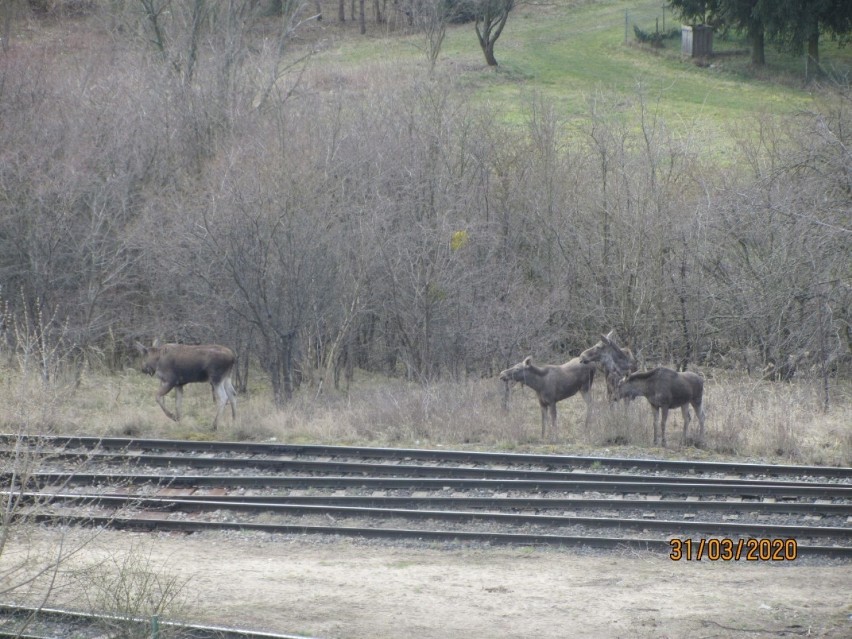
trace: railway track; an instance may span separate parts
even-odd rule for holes
[[[22,511],[43,522],[59,521],[127,529],[184,531],[227,530],[299,534],[328,534],[390,539],[639,548],[670,552],[676,540],[714,548],[786,542],[785,559],[811,553],[852,559],[852,468],[793,466],[433,450],[128,439],[60,438],[21,439],[0,435],[0,454],[6,468],[24,461],[32,466],[26,485],[15,485],[11,473],[0,474],[2,485],[9,486]]]
[[[252,631],[225,627],[194,624],[184,624],[160,620],[156,618],[147,619],[109,615],[97,615],[71,610],[0,604],[0,638],[6,637],[18,639],[48,639],[58,637],[72,637],[76,639],[103,639],[107,637],[132,636],[161,636],[177,636],[187,639],[311,639],[301,635],[282,634]]]

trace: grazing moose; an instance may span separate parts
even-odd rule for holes
[[[579,359],[584,364],[599,363],[605,372],[606,378],[608,399],[612,402],[616,400],[615,391],[617,385],[624,377],[638,370],[638,365],[630,349],[619,347],[615,340],[615,331],[611,330],[606,336],[601,335],[601,340],[596,344],[580,354]]]
[[[211,382],[214,400],[217,404],[217,410],[213,423],[213,431],[226,405],[230,402],[233,419],[236,419],[236,392],[230,380],[230,376],[236,360],[234,352],[225,346],[215,345],[192,345],[168,344],[160,345],[156,339],[152,347],[146,347],[136,341],[135,347],[143,356],[142,371],[159,379],[161,384],[155,399],[166,415],[174,421],[179,421],[184,384],[199,382]],[[174,415],[166,408],[164,398],[173,388],[176,393],[176,409]]]
[[[551,422],[552,434],[556,433],[556,403],[580,392],[587,404],[586,425],[589,421],[591,406],[591,387],[595,370],[593,366],[581,363],[577,357],[561,365],[545,365],[540,367],[533,364],[530,356],[521,362],[501,372],[499,378],[506,382],[510,381],[521,382],[536,391],[541,410],[542,438],[545,434],[546,424],[546,416],[549,410]]]
[[[666,425],[669,409],[681,407],[684,423],[682,444],[686,443],[688,425],[690,421],[689,404],[695,409],[700,425],[699,442],[703,441],[705,416],[703,406],[703,377],[690,371],[680,373],[666,367],[659,367],[649,371],[633,373],[622,380],[616,388],[616,399],[645,396],[651,405],[654,412],[654,446],[658,443],[657,423],[661,420],[661,445],[666,448]]]

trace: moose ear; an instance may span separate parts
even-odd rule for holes
[[[605,344],[610,345],[611,343],[611,339],[610,335],[612,335],[614,331],[611,331],[610,334],[606,335],[601,335],[601,341]]]
[[[146,347],[141,344],[141,343],[137,341],[134,343],[135,349],[141,353],[139,354],[145,355],[147,351]]]
[[[523,361],[523,365],[528,368],[531,364],[531,356],[527,356]]]
[[[160,346],[160,342],[159,338],[155,338],[153,343],[152,346],[153,348],[157,348]]]

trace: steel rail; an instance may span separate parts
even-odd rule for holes
[[[218,467],[243,469],[248,468],[271,470],[282,472],[309,472],[344,475],[396,476],[417,477],[508,479],[567,480],[581,479],[585,481],[616,482],[656,482],[669,478],[650,475],[627,475],[563,471],[449,466],[426,466],[403,464],[384,464],[353,462],[289,460],[290,459],[201,457],[149,454],[130,455],[92,452],[86,454],[69,452],[45,454],[53,460],[78,460],[108,465],[141,465],[162,466],[174,469],[183,467],[202,468]],[[768,481],[759,479],[709,478],[687,476],[670,479],[679,483],[699,484],[704,483],[742,485],[765,485]],[[779,485],[835,488],[844,484],[808,482],[778,481]]]
[[[454,511],[423,509],[380,508],[311,504],[242,503],[189,500],[170,498],[100,497],[64,495],[57,498],[63,501],[83,501],[87,503],[116,508],[133,507],[184,512],[227,510],[255,513],[268,512],[299,515],[324,515],[353,518],[397,518],[411,520],[433,520],[447,522],[487,522],[502,524],[561,527],[574,525],[631,530],[653,530],[681,534],[688,533],[697,534],[701,533],[730,536],[768,536],[784,538],[807,537],[831,537],[852,540],[852,528],[823,526],[815,527],[775,524],[668,520],[598,517],[583,517],[559,515],[524,514],[482,511]]]
[[[366,477],[358,476],[285,476],[269,475],[233,476],[126,474],[120,473],[108,474],[68,472],[60,473],[33,473],[27,476],[28,484],[37,486],[88,485],[103,483],[122,485],[166,485],[172,487],[190,487],[213,486],[221,487],[336,488],[354,488],[426,490],[456,489],[461,490],[481,489],[511,491],[557,491],[564,492],[593,491],[627,493],[658,493],[665,494],[763,496],[788,497],[804,496],[823,499],[852,499],[852,486],[832,484],[781,483],[721,483],[710,480],[703,483],[680,483],[676,477],[669,481],[602,481],[578,479],[566,480],[437,478]],[[9,485],[17,479],[9,472],[0,474],[0,482]]]
[[[523,526],[541,530],[573,526],[602,530],[653,531],[671,538],[693,535],[758,536],[801,540],[803,551],[852,557],[852,526],[794,526],[757,522],[671,521],[655,518],[581,517],[571,514],[541,514],[548,508],[561,508],[656,511],[815,512],[848,517],[852,505],[852,469],[788,466],[795,477],[831,477],[839,482],[803,482],[782,480],[621,475],[569,471],[573,468],[641,468],[637,460],[449,451],[310,446],[310,453],[301,453],[307,447],[274,445],[241,444],[202,442],[205,454],[196,458],[138,451],[143,450],[176,450],[199,453],[199,443],[116,438],[104,447],[101,439],[86,437],[86,454],[67,448],[57,454],[47,439],[17,439],[14,451],[0,452],[0,459],[19,454],[93,461],[128,462],[168,467],[169,475],[138,473],[51,472],[31,474],[27,485],[15,491],[17,498],[31,498],[20,491],[34,485],[50,488],[32,500],[93,504],[119,513],[110,517],[43,512],[32,515],[32,520],[148,530],[261,530],[267,532],[334,534],[365,537],[484,541],[490,543],[582,545],[603,547],[670,548],[668,541],[622,537],[614,538],[531,533],[442,530],[411,530],[357,526],[357,520],[393,519],[462,522],[468,527],[484,522],[497,526]],[[225,488],[248,487],[430,491],[440,496],[349,496],[341,503],[342,496],[231,496],[205,495],[160,497],[108,494],[65,494],[58,492],[69,486],[159,486],[172,492],[208,487]],[[133,507],[167,511],[227,510],[254,513],[264,511],[292,517],[310,515],[355,520],[352,527],[163,519],[150,512],[135,519],[119,511],[130,503]],[[591,490],[606,494],[701,495],[786,499],[841,499],[848,503],[798,504],[739,501],[689,501],[653,499],[595,499],[507,496],[513,492],[583,493]],[[755,465],[683,462],[641,459],[659,469],[695,472],[722,472],[756,475]],[[179,473],[196,459],[201,466],[261,467],[288,475],[183,475]],[[462,491],[485,490],[507,494],[471,497],[440,493],[449,490]],[[0,474],[0,481],[14,491],[20,479],[9,472]],[[402,463],[372,463],[339,459],[356,456],[352,450],[363,451],[362,458]],[[475,468],[445,465],[450,461],[471,464],[499,464],[501,468]],[[807,546],[817,538],[842,540],[836,546]],[[320,459],[269,459],[278,455],[311,455]],[[533,463],[549,470],[505,467]],[[595,460],[588,465],[563,463],[567,459]],[[426,460],[443,465],[420,466],[409,463],[413,460]],[[102,451],[119,445],[126,444],[118,453]],[[246,454],[265,455],[264,459],[238,457]],[[127,442],[146,442],[146,447],[128,446]],[[68,447],[81,444],[66,443],[80,438],[61,438]],[[772,465],[772,477],[784,474]],[[323,473],[298,477],[294,472]],[[411,504],[428,508],[404,508]]]
[[[529,498],[499,497],[417,497],[395,496],[320,496],[298,495],[285,496],[205,495],[191,494],[179,498],[188,501],[213,501],[245,503],[277,503],[366,506],[387,508],[417,505],[432,507],[496,508],[519,510],[575,509],[648,510],[669,510],[738,511],[746,510],[766,514],[797,514],[852,515],[852,504],[815,502],[709,501],[695,501],[652,499],[615,499],[535,497]]]
[[[60,436],[34,437],[0,433],[0,441],[8,444],[19,441],[27,444],[112,449],[178,450],[273,455],[300,455],[399,459],[404,458],[434,461],[441,460],[488,464],[541,464],[555,466],[577,467],[604,466],[616,468],[628,468],[711,473],[733,473],[776,476],[780,474],[852,479],[852,468],[835,466],[818,466],[685,460],[663,460],[643,458],[611,458],[607,457],[520,453],[504,453],[451,450],[286,444],[265,443],[194,441],[107,437],[80,437]]]
[[[244,532],[261,532],[277,534],[316,534],[366,538],[399,539],[410,539],[420,541],[461,542],[476,542],[500,545],[545,545],[567,547],[589,547],[603,549],[625,548],[660,552],[671,550],[671,543],[666,540],[544,534],[465,531],[455,531],[300,525],[283,525],[263,523],[210,522],[186,520],[171,520],[148,517],[143,518],[88,516],[66,516],[41,514],[32,518],[39,523],[56,523],[127,530],[183,532],[189,533],[226,530]],[[803,555],[817,554],[841,558],[852,558],[852,546],[817,546],[797,544],[798,554]]]
[[[150,628],[151,619],[113,615],[101,615],[79,611],[50,608],[38,608],[0,603],[0,615],[15,617],[25,616],[57,623],[72,622],[90,625],[107,622],[133,625],[141,633]],[[179,623],[160,619],[157,624],[162,628],[177,632],[179,636],[194,639],[312,639],[303,635],[284,634],[208,625]],[[11,633],[7,635],[0,629],[0,636],[18,637],[22,635]]]
[[[75,493],[22,492],[12,495],[6,491],[0,491],[0,497],[7,498],[11,496],[29,504],[57,501],[92,501],[112,499],[128,499],[146,508],[151,500],[179,500],[183,502],[215,502],[226,507],[241,507],[245,504],[293,505],[306,504],[334,506],[393,508],[420,506],[426,508],[487,508],[499,510],[534,511],[581,509],[666,511],[730,511],[766,514],[812,514],[852,516],[852,503],[732,501],[695,501],[652,499],[598,499],[594,498],[512,497],[372,496],[332,495],[205,495],[193,494],[165,497],[104,493],[81,494]]]

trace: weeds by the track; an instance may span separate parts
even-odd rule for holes
[[[706,442],[700,449],[692,446],[698,420],[693,419],[686,447],[681,444],[682,420],[680,410],[670,410],[668,425],[669,449],[651,447],[652,411],[644,399],[609,405],[599,379],[593,390],[594,399],[589,427],[585,426],[586,406],[579,395],[558,403],[557,432],[541,436],[539,405],[533,392],[523,386],[512,387],[505,410],[502,383],[495,378],[416,384],[359,373],[349,391],[303,386],[286,406],[276,407],[264,382],[257,374],[247,393],[238,397],[238,420],[224,419],[216,433],[209,428],[214,408],[207,385],[190,385],[185,388],[184,417],[178,425],[166,418],[154,401],[157,383],[130,368],[118,375],[87,374],[76,380],[55,380],[48,389],[40,380],[28,380],[8,369],[2,374],[3,398],[0,402],[0,421],[5,431],[18,432],[24,412],[30,433],[241,440],[418,447],[463,447],[506,450],[641,456],[649,455],[686,456],[711,459],[728,457],[810,464],[852,465],[852,382],[833,380],[831,410],[823,412],[820,386],[815,380],[800,379],[789,382],[770,382],[728,371],[705,371]]]

